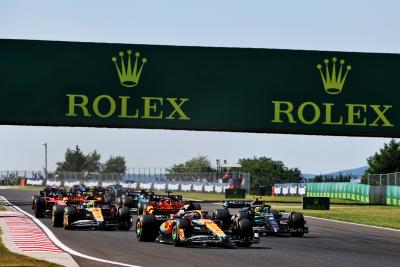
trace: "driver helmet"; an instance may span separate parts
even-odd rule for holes
[[[189,219],[196,220],[201,219],[201,215],[197,212],[189,212],[185,214],[185,217]]]
[[[205,219],[211,219],[211,217],[208,213],[207,211],[202,211],[201,213],[201,217]]]
[[[91,203],[90,201],[87,205],[87,208],[94,208],[95,207],[95,203],[91,201]]]
[[[263,208],[262,210],[262,207],[258,206],[256,207],[255,208],[255,212],[262,212]]]

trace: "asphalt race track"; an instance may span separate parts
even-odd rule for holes
[[[176,267],[185,266],[247,266],[337,266],[400,266],[400,232],[319,220],[308,218],[307,222],[311,233],[302,238],[282,237],[262,237],[260,243],[248,248],[229,249],[208,247],[193,247],[185,248],[175,247],[171,245],[155,243],[139,243],[136,239],[133,228],[129,231],[109,231],[79,230],[67,231],[61,228],[52,228],[50,217],[40,220],[51,229],[60,241],[74,250],[84,254],[100,258],[124,263],[148,267],[153,266],[172,266]],[[30,204],[31,196],[37,192],[33,191],[11,190],[0,190],[0,194],[26,211],[32,213]],[[73,256],[80,266],[111,266],[109,265]],[[214,204],[203,204],[202,208],[211,211],[219,206]]]

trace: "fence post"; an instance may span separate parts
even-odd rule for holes
[[[369,186],[370,182],[370,173],[368,173],[367,176],[367,183]]]
[[[380,180],[380,186],[382,186],[382,174],[379,174]]]

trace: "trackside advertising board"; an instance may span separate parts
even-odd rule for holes
[[[329,210],[330,208],[330,198],[328,197],[303,197],[302,200],[302,205],[303,209],[320,210]]]
[[[400,63],[400,55],[365,53],[268,49],[199,47],[128,44],[70,42],[0,39],[0,124],[144,128],[200,130],[338,135],[400,137],[400,93],[398,79],[398,67]]]

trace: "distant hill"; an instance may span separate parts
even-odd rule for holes
[[[359,167],[357,168],[344,170],[323,174],[321,175],[328,176],[338,176],[341,174],[344,176],[350,175],[355,176],[357,176],[357,178],[360,178],[368,168],[367,166],[362,166],[364,167]],[[302,174],[306,179],[310,179],[314,178],[314,177],[319,174],[307,174],[306,173]]]
[[[317,175],[313,174],[310,174],[302,173],[302,176],[307,179],[312,179]]]
[[[364,173],[368,168],[367,166],[364,166],[362,167],[351,169],[339,171],[326,174],[324,175],[333,176],[337,176],[341,174],[346,176],[347,175],[357,176],[359,177],[363,175]]]

